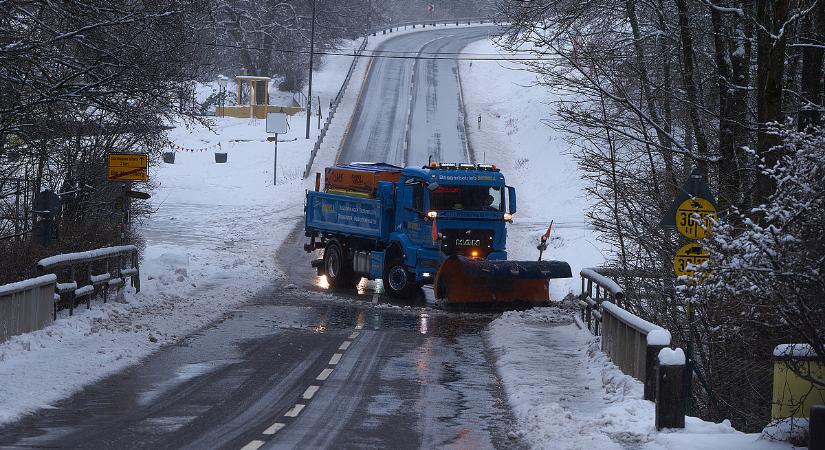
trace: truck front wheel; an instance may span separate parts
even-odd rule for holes
[[[385,266],[382,280],[385,292],[392,297],[397,298],[409,298],[414,289],[413,288],[414,283],[406,269],[401,258],[395,257],[390,260]]]
[[[326,273],[328,283],[331,288],[351,288],[355,286],[356,277],[354,275],[352,267],[352,263],[345,255],[341,246],[335,241],[330,241],[326,246],[324,252],[324,266]]]

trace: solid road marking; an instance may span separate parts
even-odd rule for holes
[[[295,404],[291,409],[284,414],[284,416],[289,417],[297,417],[304,408],[306,406],[303,404]]]
[[[339,362],[342,356],[342,354],[340,353],[335,353],[330,360],[328,364],[331,365],[337,365]]]
[[[308,400],[312,399],[315,394],[319,389],[320,387],[316,385],[310,385],[304,392],[302,396],[304,400]]]
[[[349,347],[351,343],[351,341],[347,340],[349,341],[345,341],[340,345],[338,350],[341,351],[346,351]]]
[[[286,426],[285,425],[284,423],[277,422],[265,430],[263,432],[264,435],[272,435],[276,433]]]
[[[266,443],[265,442],[260,440],[253,440],[241,448],[241,450],[256,450]]]
[[[329,376],[332,372],[334,370],[330,368],[326,368],[322,370],[322,371],[316,378],[317,381],[325,381]]]

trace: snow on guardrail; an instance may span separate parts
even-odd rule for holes
[[[42,276],[0,286],[0,343],[13,336],[40,329],[53,322],[53,302],[54,288],[57,278],[53,273]]]
[[[581,276],[595,282],[607,290],[615,296],[623,296],[624,294],[623,289],[614,281],[606,276],[599,274],[594,268],[583,268],[580,273]]]
[[[643,334],[647,335],[655,330],[664,330],[663,328],[645,320],[633,314],[609,301],[602,301],[601,306],[602,312],[606,311],[608,312],[619,320]]]
[[[53,274],[47,274],[34,278],[8,284],[0,286],[0,297],[7,296],[15,293],[53,283],[56,281],[57,277]]]
[[[108,257],[120,253],[137,252],[137,247],[133,245],[125,245],[123,246],[118,246],[102,248],[88,251],[79,252],[57,255],[41,259],[38,263],[38,267],[45,270],[60,264],[71,263],[75,263]]]

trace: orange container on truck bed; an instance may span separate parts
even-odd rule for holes
[[[382,181],[393,182],[399,181],[402,168],[384,163],[353,163],[353,164],[330,167],[325,169],[325,184],[324,189],[327,193],[333,190],[346,191],[362,193],[374,196],[378,182]]]

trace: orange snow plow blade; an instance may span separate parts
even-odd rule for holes
[[[477,304],[508,303],[523,302],[536,304],[549,302],[549,280],[556,278],[571,278],[572,274],[568,263],[560,261],[494,261],[470,259],[462,256],[452,256],[443,262],[434,281],[434,292],[437,299],[444,300],[449,304],[473,303]]]

